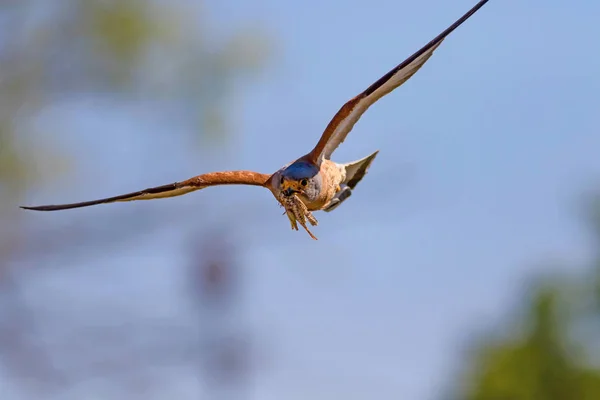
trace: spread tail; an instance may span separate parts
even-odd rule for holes
[[[341,166],[345,168],[346,176],[345,180],[342,183],[342,188],[336,195],[323,209],[324,211],[329,212],[333,211],[336,208],[345,200],[351,196],[353,190],[356,186],[364,177],[366,175],[369,168],[379,151],[377,151],[366,157],[349,163],[341,164]]]
[[[344,182],[346,185],[352,189],[354,189],[356,186],[363,178],[366,175],[369,168],[379,151],[379,149],[367,157],[345,164],[341,165],[345,167],[346,173],[346,178]]]

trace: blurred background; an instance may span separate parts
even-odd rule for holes
[[[600,2],[492,0],[455,32],[411,80],[367,111],[334,158],[343,163],[383,150],[350,200],[334,212],[319,214],[315,242],[303,231],[295,232],[268,191],[251,187],[220,187],[166,200],[115,204],[53,213],[25,212],[17,206],[64,203],[100,198],[182,180],[200,173],[225,169],[249,169],[269,173],[310,150],[337,109],[471,8],[476,0],[285,2],[281,1],[5,0],[0,3],[0,399],[435,399],[600,399],[600,157],[600,56],[593,38],[600,37]]]

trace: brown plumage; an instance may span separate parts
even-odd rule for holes
[[[23,206],[24,209],[40,211],[55,211],[123,201],[146,200],[178,196],[208,187],[222,185],[250,185],[268,188],[285,209],[293,229],[298,230],[297,221],[303,226],[312,238],[317,239],[306,227],[306,220],[313,225],[318,224],[311,212],[319,210],[332,211],[348,198],[359,182],[364,178],[378,151],[364,158],[348,163],[341,164],[330,160],[332,154],[345,139],[356,123],[368,108],[382,97],[391,92],[412,77],[431,57],[447,36],[483,6],[489,0],[481,0],[470,10],[445,30],[362,92],[344,104],[329,123],[314,148],[308,153],[270,175],[249,171],[227,171],[207,173],[184,181],[151,188],[127,194],[95,200],[68,204],[29,207]]]
[[[264,187],[270,175],[249,171],[222,171],[199,175],[184,181],[145,189],[140,191],[130,193],[96,200],[66,204],[37,206],[33,207],[21,206],[24,209],[39,211],[53,211],[77,208],[108,203],[141,200],[146,200],[173,197],[185,194],[211,186],[222,185],[232,185],[236,184],[260,186]]]

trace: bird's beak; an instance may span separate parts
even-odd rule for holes
[[[293,181],[285,181],[282,186],[282,193],[287,197],[299,192],[298,189]]]
[[[300,188],[298,183],[294,181],[286,181],[281,185],[281,190],[284,195],[288,197],[296,193],[302,194],[305,192]]]

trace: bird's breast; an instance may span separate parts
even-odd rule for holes
[[[321,186],[321,190],[316,199],[309,199],[304,196],[300,196],[301,199],[310,211],[315,211],[323,209],[333,198],[339,190],[340,185],[344,178],[343,176],[342,169],[335,163],[329,160],[324,160],[322,164],[321,163],[320,173],[322,181]]]

